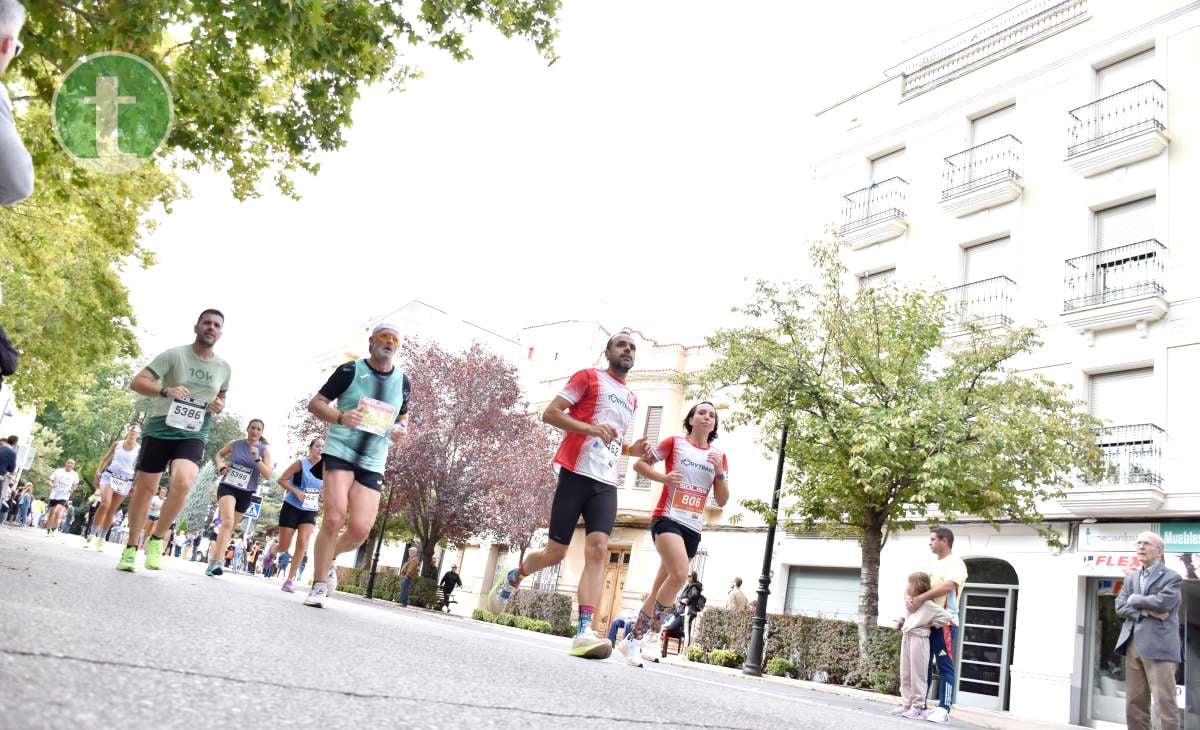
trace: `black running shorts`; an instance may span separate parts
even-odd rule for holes
[[[653,519],[650,525],[652,539],[656,540],[659,534],[668,533],[677,534],[683,539],[687,556],[689,560],[695,557],[701,540],[701,534],[681,525],[672,519],[665,517],[659,517]]]
[[[318,463],[320,469],[315,468],[311,472],[316,478],[321,478],[324,471],[353,471],[355,482],[375,491],[381,491],[384,478],[382,474],[362,468],[353,463],[325,453]]]
[[[569,545],[580,516],[584,519],[586,535],[597,531],[611,536],[616,516],[618,501],[616,487],[560,467],[557,486],[552,504],[549,531],[550,539],[562,545]]]
[[[244,514],[251,503],[252,492],[228,485],[223,484],[219,486],[217,494],[218,502],[225,496],[233,496],[235,499],[235,505],[234,509],[236,513]]]
[[[278,524],[280,528],[297,528],[302,524],[306,524],[315,525],[317,512],[301,509],[285,501],[282,505],[279,515]]]
[[[67,506],[69,500],[65,499],[56,499],[52,500],[49,500],[47,509],[57,506]]]
[[[180,459],[190,460],[199,467],[203,461],[205,442],[200,439],[162,439],[151,436],[143,436],[141,447],[136,469],[141,472],[155,474],[161,474],[172,461]]]

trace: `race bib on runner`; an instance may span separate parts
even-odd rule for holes
[[[363,418],[357,429],[381,436],[386,436],[395,421],[396,409],[388,403],[364,396],[360,397],[359,405]]]
[[[250,469],[244,466],[237,464],[230,464],[222,483],[236,488],[245,490],[248,489],[249,481],[252,473]]]
[[[320,489],[313,488],[309,488],[305,490],[305,495],[302,506],[302,509],[308,511],[317,511],[319,503]]]
[[[110,485],[114,492],[120,495],[127,495],[132,487],[132,480],[126,479],[110,474]]]
[[[208,403],[204,401],[187,397],[171,399],[165,421],[167,426],[191,432],[199,432],[203,426]]]
[[[601,438],[593,437],[590,442],[588,454],[596,473],[609,475],[613,473],[620,455],[622,444],[619,438],[606,445]]]
[[[691,485],[681,484],[672,491],[670,506],[670,517],[681,523],[699,529],[703,524],[702,515],[707,494],[707,490]]]

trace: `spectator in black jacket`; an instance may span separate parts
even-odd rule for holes
[[[440,582],[440,587],[443,594],[443,602],[439,610],[446,610],[450,602],[450,596],[454,589],[462,585],[462,581],[457,571],[457,565],[452,565],[450,569],[444,574]]]

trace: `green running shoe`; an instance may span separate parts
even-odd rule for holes
[[[145,548],[145,568],[151,570],[160,570],[164,543],[163,539],[152,536],[146,541]]]
[[[117,567],[118,570],[129,572],[136,572],[136,548],[127,546],[122,552]]]

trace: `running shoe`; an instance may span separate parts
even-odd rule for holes
[[[152,536],[145,542],[145,568],[151,570],[160,570],[164,543],[162,538]]]
[[[643,663],[641,655],[641,642],[635,638],[630,636],[623,639],[618,645],[617,650],[623,657],[626,664],[635,667],[642,667]]]
[[[117,565],[117,569],[122,571],[131,572],[136,572],[136,549],[131,547],[126,547],[122,552],[121,556]]]
[[[489,594],[488,599],[488,609],[491,613],[498,614],[503,613],[510,599],[516,592],[517,588],[512,582],[516,577],[516,571],[515,569],[500,577]]]
[[[218,564],[210,563],[206,569],[205,574],[207,576],[220,576],[223,574],[223,570],[222,566]]]
[[[896,716],[902,716],[906,714],[910,709],[910,705],[901,704],[891,710],[889,714]],[[923,710],[922,715],[923,717]]]
[[[286,579],[280,589],[285,592],[294,593],[294,588],[292,579]]]
[[[327,596],[327,587],[325,583],[317,582],[312,587],[308,595],[303,601],[303,605],[320,608],[323,608],[323,604]]]
[[[104,548],[106,542],[101,535],[96,535],[94,538],[94,547],[97,552],[102,552]]]
[[[83,543],[83,548],[88,549],[92,547],[92,536],[89,535],[84,538]]]
[[[913,706],[898,715],[902,717],[910,719],[925,719],[925,711],[915,706]]]
[[[605,638],[599,637],[594,631],[588,630],[574,637],[571,648],[568,653],[572,656],[590,659],[606,659],[612,654],[612,644]]]
[[[935,707],[935,708],[921,714],[925,720],[939,724],[944,724],[949,722],[949,717],[948,712],[945,708],[939,707]]]

